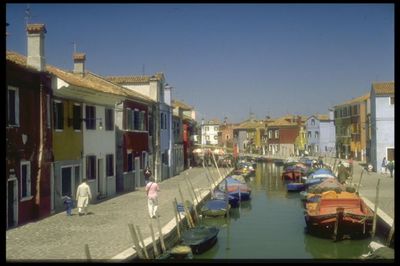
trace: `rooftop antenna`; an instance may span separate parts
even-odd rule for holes
[[[142,67],[142,74],[144,77],[145,73],[145,64],[143,64]]]
[[[74,41],[72,42],[74,49],[74,55],[76,52],[76,42]]]
[[[32,18],[31,13],[30,7],[28,3],[27,6],[27,8],[25,10],[25,14],[24,18],[26,22],[26,27],[28,24],[30,19]]]

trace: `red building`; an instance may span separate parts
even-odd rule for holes
[[[6,58],[7,104],[6,141],[7,148],[6,161],[7,215],[7,228],[23,224],[46,216],[50,214],[50,202],[51,188],[50,173],[52,158],[52,149],[51,118],[50,105],[52,96],[51,83],[51,76],[43,70],[31,64],[27,58],[16,53],[7,51]],[[45,26],[28,25],[28,31],[42,32]]]

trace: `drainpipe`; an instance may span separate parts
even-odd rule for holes
[[[38,167],[38,172],[36,182],[36,191],[35,202],[39,209],[40,214],[40,208],[39,208],[40,204],[40,186],[42,169],[43,153],[43,147],[44,143],[43,138],[43,114],[42,97],[43,85],[41,81],[40,85],[40,89],[39,98],[40,102],[39,103],[40,107],[39,114],[40,112],[39,126],[40,130],[39,143]]]

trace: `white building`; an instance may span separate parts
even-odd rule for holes
[[[394,139],[394,105],[395,101],[394,96],[394,82],[382,82],[380,83],[372,83],[371,90],[371,101],[370,99],[371,108],[370,127],[371,133],[370,162],[377,171],[377,172],[381,172],[381,164],[384,157],[388,160],[394,160]]]
[[[220,123],[216,120],[211,120],[206,123],[202,123],[201,126],[201,144],[204,145],[218,145],[218,135]]]

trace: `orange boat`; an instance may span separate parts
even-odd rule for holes
[[[339,240],[347,238],[359,238],[368,236],[372,228],[373,217],[373,213],[359,196],[355,193],[344,192],[338,193],[334,191],[329,191],[322,193],[319,202],[310,202],[306,204],[305,220],[306,222],[308,231],[323,237],[333,238],[335,240]]]

